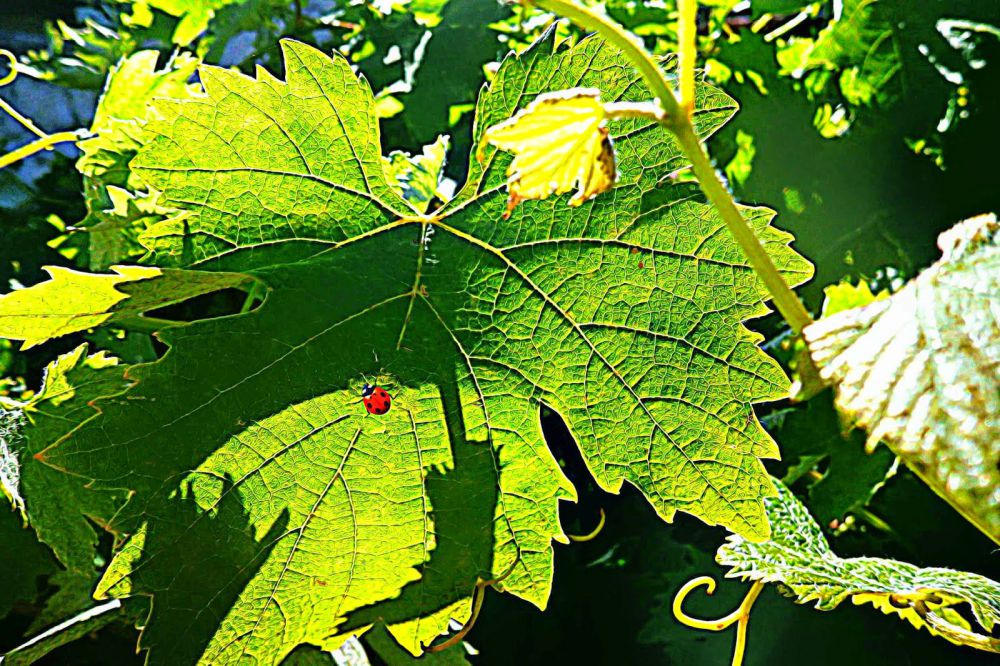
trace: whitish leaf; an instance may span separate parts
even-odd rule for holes
[[[837,383],[837,406],[870,432],[870,446],[882,439],[936,491],[995,540],[1000,541],[1000,277],[1000,228],[994,215],[967,219],[938,238],[943,257],[891,297],[820,320],[803,331],[811,354],[823,378]]]
[[[771,541],[755,543],[733,534],[718,550],[716,560],[732,568],[726,576],[782,584],[790,589],[798,603],[814,603],[819,610],[831,610],[849,597],[857,606],[869,602],[884,613],[897,615],[919,628],[924,628],[953,642],[1000,653],[1000,640],[988,636],[1000,619],[1000,584],[980,575],[941,568],[920,568],[906,562],[872,557],[840,558],[831,549],[819,526],[787,487],[775,480],[778,496],[765,501],[772,528]],[[973,631],[958,609],[965,605],[987,635]]]
[[[439,191],[449,143],[448,137],[441,135],[434,143],[424,147],[421,153],[415,156],[399,151],[393,151],[384,161],[385,170],[390,182],[394,181],[401,195],[422,213],[426,212],[435,197],[444,201],[445,197]]]
[[[785,396],[788,380],[741,322],[766,313],[764,288],[713,209],[661,178],[685,163],[670,134],[655,123],[633,118],[608,127],[619,154],[619,185],[604,195],[567,208],[563,197],[525,202],[503,223],[509,155],[488,147],[457,195],[441,209],[423,215],[399,194],[383,168],[374,96],[345,59],[286,40],[284,81],[260,69],[255,77],[203,66],[204,98],[158,102],[149,140],[131,167],[170,204],[188,211],[183,223],[160,223],[143,235],[155,261],[188,272],[235,271],[267,285],[266,299],[255,312],[169,328],[158,335],[170,348],[159,362],[130,367],[130,393],[96,402],[102,413],[45,456],[53,464],[93,480],[95,488],[127,488],[133,495],[111,526],[132,535],[110,565],[99,591],[109,595],[152,594],[155,598],[142,638],[151,663],[277,663],[302,643],[330,649],[379,622],[414,656],[456,621],[467,621],[474,584],[510,573],[496,586],[543,607],[551,590],[554,539],[565,539],[558,518],[558,501],[576,496],[543,440],[538,413],[543,403],[563,416],[598,484],[616,493],[626,481],[638,487],[664,519],[682,510],[760,540],[769,534],[761,500],[772,488],[759,459],[778,452],[754,418],[751,403]],[[477,136],[551,89],[595,87],[610,101],[639,101],[650,96],[626,58],[595,38],[557,47],[551,36],[524,54],[507,58],[478,102]],[[745,209],[746,216],[790,282],[803,281],[811,271],[763,209]],[[717,129],[735,110],[731,98],[704,86],[697,99],[696,126],[702,136]],[[377,382],[393,396],[392,409],[379,417],[365,412],[359,392],[365,382]]]

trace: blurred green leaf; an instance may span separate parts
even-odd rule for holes
[[[791,466],[783,480],[790,484],[800,480],[808,490],[808,503],[811,510],[821,523],[828,524],[835,520],[841,522],[850,512],[864,507],[895,468],[896,456],[884,446],[868,453],[865,449],[865,438],[860,432],[843,433],[844,427],[833,404],[831,392],[827,391],[814,397],[804,404],[774,412],[764,419],[765,425],[781,447],[783,460]]]
[[[19,474],[14,491],[15,505],[43,542],[52,548],[62,568],[52,576],[51,583],[59,589],[46,603],[45,609],[35,617],[34,630],[64,619],[90,605],[91,593],[98,579],[97,544],[99,538],[94,524],[105,524],[124,497],[123,493],[88,490],[81,479],[52,468],[42,463],[43,452],[97,413],[88,403],[97,398],[125,391],[124,367],[102,353],[88,356],[85,344],[57,359],[47,367],[43,386],[29,401],[22,403],[7,401],[0,419],[15,414],[21,423],[14,429],[15,440],[0,462],[19,466]],[[46,558],[41,558],[31,566],[39,566]]]

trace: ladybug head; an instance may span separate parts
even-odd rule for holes
[[[371,396],[374,391],[374,387],[367,383],[365,383],[362,390],[361,394],[362,398],[367,398]]]

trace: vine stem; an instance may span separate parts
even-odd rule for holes
[[[693,114],[695,100],[694,91],[694,82],[695,64],[697,56],[696,42],[697,26],[697,0],[678,0],[677,6],[679,14],[678,21],[678,50],[680,77],[680,104],[685,115],[689,117]]]
[[[46,136],[4,155],[0,156],[0,169],[4,168],[37,153],[47,150],[60,143],[75,142],[80,138],[79,132],[67,131]]]
[[[718,212],[769,292],[776,307],[796,335],[813,320],[799,298],[790,288],[753,231],[741,215],[731,194],[720,179],[695,131],[691,116],[685,112],[672,89],[669,81],[652,56],[621,26],[606,16],[579,6],[570,0],[522,0],[523,4],[532,5],[567,19],[584,29],[596,32],[609,43],[620,49],[641,74],[664,112],[654,117],[660,124],[674,133],[683,153],[691,163],[700,186],[709,202]],[[694,70],[694,54],[693,49],[682,61],[681,81],[690,80],[693,88]],[[696,12],[689,9],[680,16],[694,22]],[[685,34],[695,31],[695,25],[685,29]]]
[[[692,169],[702,190],[710,202],[717,210],[730,231],[746,254],[752,266],[771,295],[775,306],[797,336],[803,328],[814,321],[799,298],[791,289],[780,273],[769,255],[739,211],[732,196],[723,184],[712,164],[709,157],[694,130],[692,122],[681,122],[673,129],[685,155],[692,164]]]
[[[50,135],[41,130],[30,120],[5,101],[0,98],[0,110],[7,114],[39,138],[33,142],[0,156],[0,170],[44,150],[52,150],[56,144],[69,142],[77,142],[83,134],[79,131],[73,131],[61,132]],[[0,88],[14,82],[18,74],[16,57],[11,52],[5,49],[0,49],[0,56],[8,61],[10,71],[0,79]]]
[[[678,118],[681,110],[670,84],[655,61],[638,41],[620,25],[608,18],[567,0],[521,0],[523,5],[534,6],[567,19],[584,29],[594,31],[623,52],[642,75],[664,111],[664,118]]]

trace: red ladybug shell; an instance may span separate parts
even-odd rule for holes
[[[364,405],[367,411],[374,415],[383,415],[390,409],[392,397],[383,389],[377,386],[371,386],[366,384],[362,391],[362,396]]]

